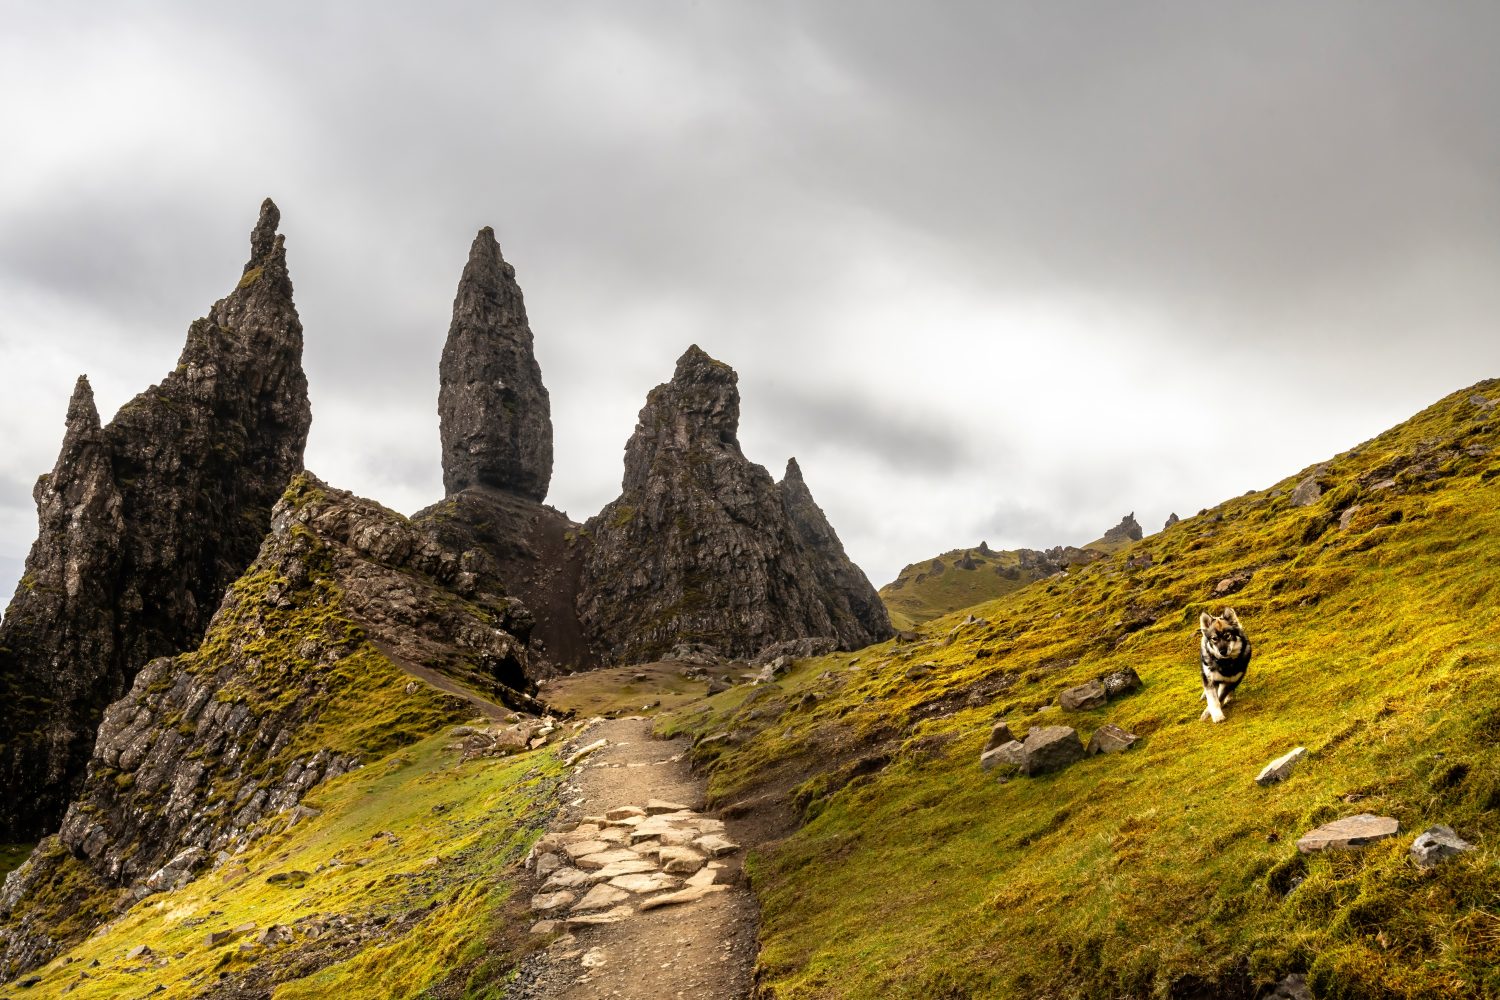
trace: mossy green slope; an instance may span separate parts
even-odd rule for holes
[[[753,885],[764,907],[760,980],[776,999],[1245,996],[1293,971],[1305,971],[1317,997],[1500,997],[1500,553],[1500,383],[1486,382],[1447,398],[1399,427],[1275,488],[1235,499],[1059,580],[1039,583],[971,611],[985,620],[943,645],[959,616],[931,623],[922,641],[806,661],[778,686],[733,691],[662,722],[663,728],[735,735],[699,746],[717,800],[788,789],[806,824],[752,858]],[[1086,737],[1108,721],[1144,737],[1130,752],[1085,760],[1056,775],[1000,783],[976,761],[996,718],[1021,731],[1040,724],[1071,724]],[[1200,611],[1221,605],[1215,586],[1243,569],[1254,575],[1232,598],[1258,650],[1247,681],[1220,727],[1199,721],[1194,625]],[[1316,824],[1363,811],[1398,817],[1402,834],[1362,851],[1303,857],[1293,843]],[[1125,666],[1138,670],[1145,687],[1092,712],[1065,712],[1054,706],[1061,689]],[[1437,822],[1451,826],[1478,849],[1428,872],[1405,857],[1414,834]],[[1262,789],[1252,781],[1264,763],[1301,744],[1311,753],[1287,783]],[[1320,501],[1293,507],[1290,489],[1307,474],[1323,485]]]
[[[906,566],[894,581],[880,588],[879,593],[897,629],[909,629],[943,615],[1009,594],[1037,580],[1041,573],[1022,567],[1016,553],[1008,551],[984,553],[977,549],[953,549],[930,560]],[[961,564],[967,556],[972,562],[973,568]]]
[[[93,1000],[144,994],[160,984],[163,998],[213,995],[215,991],[270,990],[279,998],[370,998],[445,996],[496,996],[524,943],[524,906],[510,898],[520,864],[553,807],[561,765],[552,749],[507,759],[461,762],[444,731],[317,788],[304,802],[322,814],[258,841],[246,853],[175,892],[151,896],[95,935],[34,973],[41,978],[25,995]],[[273,924],[293,928],[294,939],[284,944],[256,945],[257,934]],[[248,923],[256,928],[211,945],[208,935]],[[314,935],[309,920],[329,928]],[[126,957],[143,944],[150,953]]]

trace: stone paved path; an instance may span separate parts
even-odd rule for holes
[[[744,1000],[748,995],[755,956],[757,911],[742,876],[743,852],[721,820],[701,812],[703,786],[684,760],[688,741],[653,741],[645,719],[597,721],[573,740],[583,749],[604,741],[577,761],[569,804],[553,830],[539,842],[533,856],[535,932],[556,937],[546,951],[527,963],[510,995],[515,1000]]]

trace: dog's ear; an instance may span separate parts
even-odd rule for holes
[[[1231,625],[1237,628],[1240,627],[1240,622],[1234,609],[1226,607],[1223,612],[1222,618]]]
[[[1207,612],[1200,614],[1200,629],[1206,632],[1209,630],[1213,620]]]

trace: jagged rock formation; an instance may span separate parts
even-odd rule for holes
[[[301,362],[302,330],[292,298],[277,208],[267,199],[251,237],[251,254],[236,289],[191,326],[175,371],[128,403],[101,429],[87,380],[80,380],[69,406],[65,439],[55,469],[35,484],[40,532],[0,630],[0,686],[8,707],[0,716],[0,841],[29,840],[54,827],[83,774],[101,714],[149,660],[195,646],[225,589],[253,559],[268,524],[271,507],[300,466],[311,417]]]
[[[531,646],[534,672],[542,676],[551,666],[568,671],[597,666],[600,661],[581,630],[576,604],[580,583],[582,546],[579,525],[554,508],[511,494],[483,487],[472,487],[453,495],[413,516],[413,523],[432,533],[446,547],[483,553],[487,569],[503,583],[504,592],[520,600],[535,617]]]
[[[549,395],[533,353],[533,339],[513,267],[504,260],[490,227],[477,234],[455,296],[452,319],[440,366],[439,408],[446,498],[413,518],[448,546],[482,552],[508,592],[525,603],[535,614],[534,646],[540,670],[543,661],[566,669],[598,664],[579,627],[576,608],[580,564],[576,542],[579,525],[543,503],[552,471],[553,445]]]
[[[1104,532],[1101,542],[1112,545],[1121,545],[1143,539],[1143,531],[1132,512],[1123,517],[1120,523]]]
[[[295,479],[274,512],[270,531],[253,566],[231,587],[196,651],[151,661],[136,677],[130,692],[106,711],[81,793],[69,807],[59,834],[46,840],[0,892],[0,978],[46,961],[69,932],[76,937],[140,897],[181,884],[258,835],[297,819],[295,808],[311,787],[448,724],[493,708],[473,692],[522,710],[536,710],[526,647],[531,615],[516,600],[500,596],[480,553],[448,550],[408,519],[302,474]],[[81,915],[62,916],[81,904]]]
[[[485,227],[477,234],[457,290],[449,333],[441,358],[439,407],[445,492],[450,495],[475,486],[488,486],[539,502],[547,495],[554,460],[549,396],[533,353],[533,338],[513,266],[504,260],[491,228]]]
[[[779,484],[760,466],[745,459],[738,441],[739,398],[736,372],[693,345],[678,361],[673,380],[652,390],[626,449],[623,494],[584,526],[591,543],[585,553],[578,609],[584,629],[604,658],[616,663],[649,660],[681,642],[707,643],[729,656],[749,656],[772,642],[806,636],[832,637],[842,648],[856,648],[892,635],[887,614],[866,578],[849,560],[793,461]]]

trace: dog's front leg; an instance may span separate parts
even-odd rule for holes
[[[1216,723],[1222,723],[1225,718],[1221,703],[1214,685],[1205,686],[1204,692],[1208,705],[1206,715]]]

